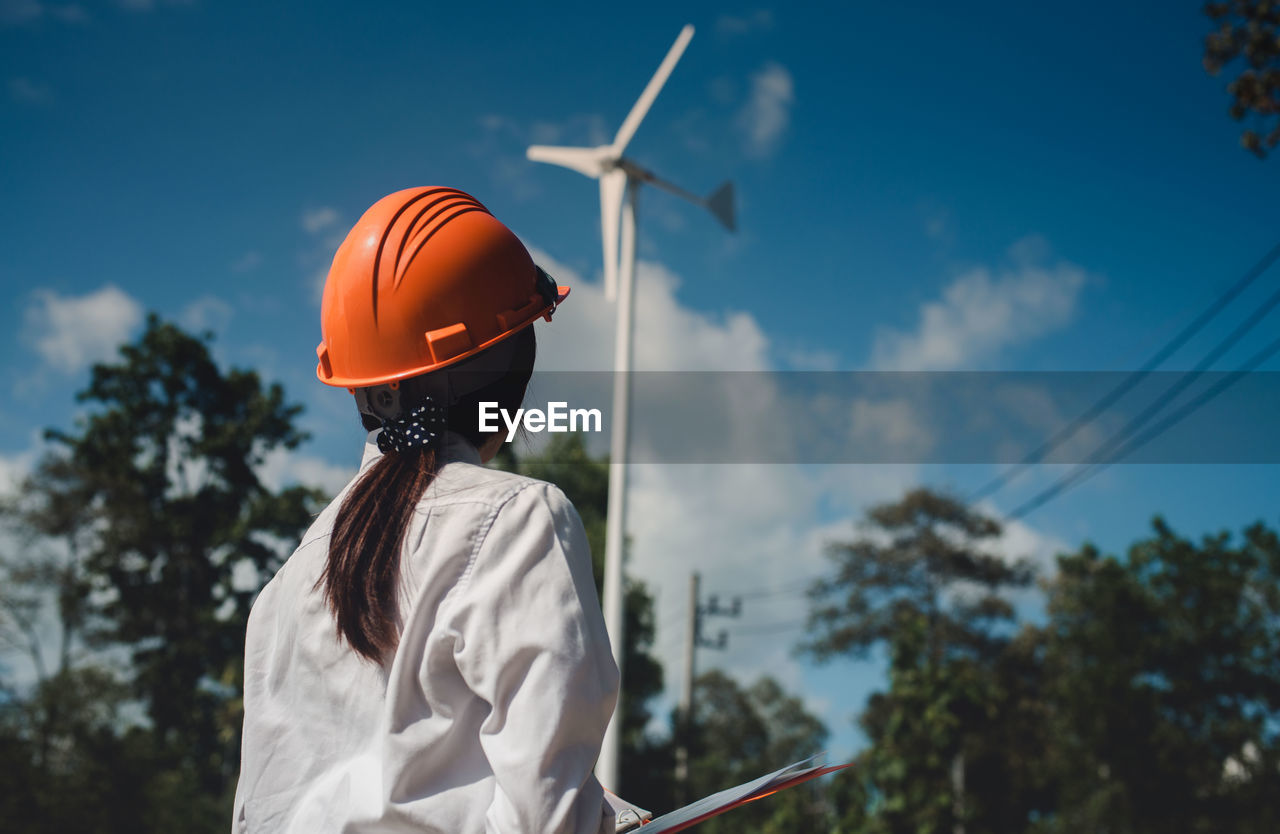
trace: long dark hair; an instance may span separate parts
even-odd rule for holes
[[[354,483],[338,511],[332,531],[326,566],[317,583],[334,615],[339,635],[361,656],[378,664],[398,644],[398,593],[401,548],[417,503],[438,472],[439,461],[435,447],[386,453]],[[513,413],[522,404],[537,352],[532,326],[509,338],[516,340],[513,363],[503,377],[462,398],[448,410],[447,427],[478,448],[492,433],[478,431],[478,402],[498,402],[498,407]],[[362,415],[367,429],[377,428],[379,424]]]

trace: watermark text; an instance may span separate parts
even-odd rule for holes
[[[504,425],[507,431],[506,442],[511,443],[520,427],[529,432],[538,433],[545,431],[556,433],[580,431],[602,432],[602,417],[600,409],[569,408],[567,402],[555,401],[548,403],[545,411],[539,408],[517,409],[514,414],[500,407],[497,402],[480,402],[478,410],[479,430],[483,432],[499,431]],[[502,425],[497,422],[500,418]]]

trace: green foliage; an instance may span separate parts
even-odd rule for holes
[[[239,694],[245,622],[253,595],[279,564],[282,546],[296,541],[318,505],[319,493],[300,486],[272,492],[259,481],[255,469],[274,448],[294,448],[306,437],[293,426],[301,407],[286,403],[279,385],[264,386],[254,372],[218,369],[205,343],[152,316],[139,340],[122,347],[117,364],[97,365],[79,399],[90,407],[71,432],[48,431],[56,446],[2,509],[20,547],[4,555],[3,634],[35,663],[38,680],[31,693],[9,693],[0,730],[0,755],[12,759],[6,778],[27,789],[4,800],[19,806],[12,831],[220,831],[226,828],[232,782],[239,759]],[[39,618],[52,599],[58,646],[52,651],[42,643],[49,631]],[[240,584],[232,577],[250,568],[260,581]]]
[[[1048,583],[1048,622],[1011,632],[996,618],[966,620],[963,603],[947,590],[962,572],[944,566],[953,559],[970,577],[982,561],[976,545],[998,529],[950,501],[915,491],[898,504],[872,510],[872,529],[858,542],[833,548],[837,576],[814,590],[818,637],[809,648],[821,656],[864,653],[879,641],[889,656],[889,687],[871,698],[860,720],[871,742],[848,778],[833,783],[830,799],[840,810],[840,830],[870,834],[965,831],[1043,834],[1088,831],[1123,833],[1280,831],[1280,551],[1280,539],[1263,525],[1252,526],[1237,544],[1225,533],[1194,542],[1181,538],[1157,518],[1153,536],[1134,544],[1124,559],[1103,555],[1090,545],[1058,559],[1058,574]],[[997,586],[1019,584],[1016,569]]]
[[[259,583],[237,588],[232,579],[242,562],[268,577],[282,558],[275,541],[293,541],[308,524],[319,495],[300,486],[273,493],[261,484],[254,469],[275,447],[294,448],[306,437],[293,426],[301,407],[287,404],[279,384],[264,388],[256,373],[234,369],[224,374],[215,364],[205,343],[152,316],[137,343],[122,346],[120,364],[94,366],[90,383],[77,399],[97,406],[80,420],[75,433],[49,432],[63,447],[103,528],[87,554],[86,569],[108,592],[99,607],[105,624],[93,637],[131,649],[135,686],[158,736],[170,742],[197,774],[205,791],[221,790],[238,765],[237,735],[219,724],[219,707],[229,694],[216,684],[226,671],[241,666],[245,622]]]
[[[124,730],[121,713],[127,704],[128,689],[113,672],[91,665],[64,671],[39,684],[29,698],[5,704],[0,713],[0,812],[5,814],[5,831],[39,834],[70,832],[176,831],[210,832],[226,830],[230,799],[204,790],[200,773],[176,759],[149,728],[134,726]]]
[[[46,456],[24,480],[15,495],[0,497],[0,522],[14,549],[0,560],[4,580],[0,587],[0,638],[10,646],[18,649],[31,661],[40,682],[71,667],[73,653],[87,631],[92,633],[98,626],[89,597],[94,587],[84,565],[86,553],[93,540],[94,515],[86,479],[72,460],[57,456]],[[54,601],[58,629],[52,635],[40,627],[49,599]],[[51,637],[57,641],[56,647],[47,645]]]
[[[890,647],[922,617],[926,622],[923,647],[929,663],[940,664],[945,658],[962,655],[987,656],[998,651],[1003,641],[992,634],[994,625],[1012,620],[1013,609],[1001,592],[1030,584],[1031,570],[1025,563],[1012,564],[981,549],[1001,534],[998,522],[974,512],[952,497],[925,489],[915,489],[898,502],[874,507],[869,511],[864,536],[853,541],[829,545],[828,556],[833,564],[833,576],[818,582],[810,591],[810,637],[800,649],[820,661],[844,654],[863,658],[876,645]]]
[[[1225,2],[1207,2],[1204,8],[1206,15],[1218,24],[1218,29],[1206,36],[1203,63],[1207,71],[1215,75],[1241,58],[1245,66],[1227,86],[1232,99],[1230,114],[1236,120],[1252,119],[1260,130],[1246,129],[1241,136],[1241,144],[1261,159],[1280,142],[1280,4],[1270,0],[1225,0]]]
[[[690,793],[695,797],[708,795],[747,781],[823,750],[829,734],[824,724],[805,709],[802,700],[787,693],[775,679],[765,676],[746,690],[717,669],[699,676],[694,687],[693,731],[690,746]],[[709,820],[698,828],[706,834],[726,834],[730,832],[757,832],[763,834],[824,831],[830,828],[829,809],[817,784],[807,783]]]
[[[1006,801],[995,785],[987,796],[959,789],[967,760],[983,755],[983,740],[1000,714],[1005,691],[998,672],[1013,614],[1005,593],[1030,584],[1031,569],[987,552],[984,547],[1002,533],[998,523],[945,494],[916,488],[899,501],[870,509],[860,538],[828,547],[834,573],[810,590],[810,636],[800,650],[822,661],[844,654],[865,658],[873,648],[884,647],[889,657],[889,690],[872,696],[860,721],[873,746],[860,759],[853,786],[842,788],[843,827],[872,832],[943,832]]]
[[[1053,830],[1079,830],[1081,824],[1106,818],[1112,830],[1132,832],[1217,831],[1224,820],[1233,820],[1233,831],[1275,831],[1280,824],[1280,575],[1280,544],[1275,533],[1259,524],[1248,528],[1238,545],[1226,534],[1207,536],[1198,544],[1177,536],[1161,519],[1154,521],[1154,536],[1133,545],[1123,561],[1088,546],[1059,559],[1059,574],[1050,589],[1050,623],[1046,631],[1044,661],[1056,737],[1060,740],[1061,814]]]

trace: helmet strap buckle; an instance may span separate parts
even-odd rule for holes
[[[539,266],[535,264],[536,276],[535,288],[549,307],[544,316],[545,320],[550,322],[557,305],[558,288],[554,279]]]

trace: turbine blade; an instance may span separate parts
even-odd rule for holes
[[[572,169],[592,178],[598,178],[603,171],[602,154],[600,148],[565,147],[533,145],[526,150],[526,157],[532,161],[549,163]]]
[[[686,25],[681,31],[673,45],[622,124],[612,144],[612,152],[615,157],[620,156],[632,137],[678,61],[694,33],[694,26]]]
[[[626,172],[620,169],[613,169],[599,177],[604,265],[604,280],[606,299],[612,301],[616,299],[618,278],[620,214],[627,181]]]
[[[721,224],[730,232],[736,231],[736,225],[734,195],[734,188],[732,182],[725,182],[720,186],[705,199],[705,205]]]

